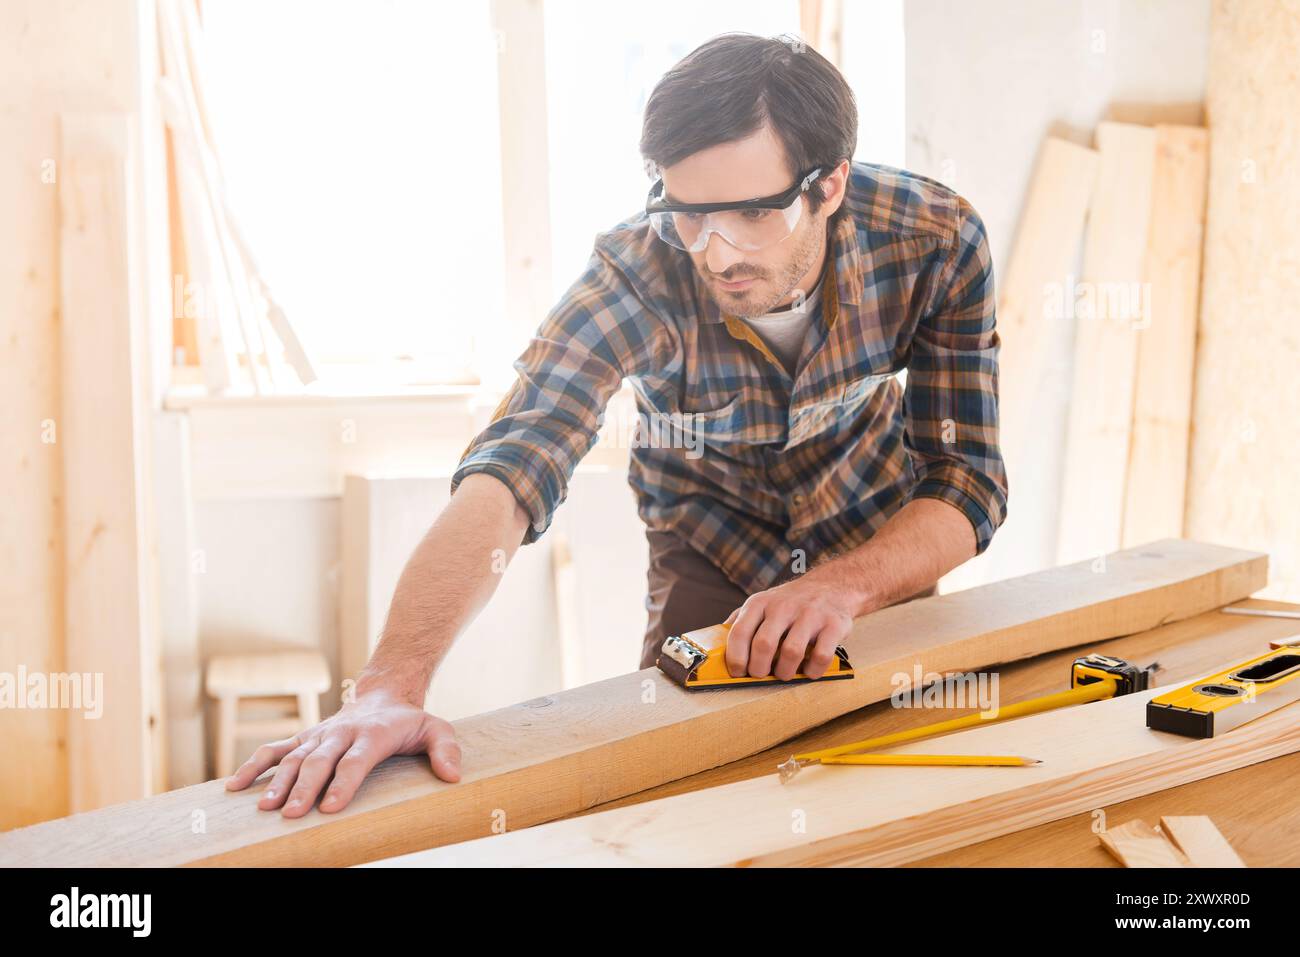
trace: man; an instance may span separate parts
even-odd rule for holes
[[[629,475],[650,542],[649,623],[641,663],[649,667],[666,636],[726,619],[731,625],[726,661],[733,674],[820,677],[856,617],[931,589],[940,576],[985,548],[1005,515],[1006,477],[997,445],[997,349],[990,259],[982,222],[965,201],[939,184],[901,171],[851,162],[858,125],[852,93],[835,68],[812,50],[749,35],[725,35],[695,50],[661,79],[646,107],[641,151],[660,174],[643,212],[599,236],[585,272],[553,309],[515,366],[520,376],[485,430],[471,443],[452,479],[453,498],[412,555],[396,588],[381,642],[343,709],[312,729],[260,748],[227,784],[236,791],[279,763],[258,807],[301,817],[326,787],[321,811],[344,808],[374,765],[393,754],[427,754],[440,779],[459,781],[461,757],[450,724],[422,710],[435,665],[496,588],[501,559],[545,532],[577,463],[594,443],[607,401],[627,378],[634,388],[647,440],[635,443]]]

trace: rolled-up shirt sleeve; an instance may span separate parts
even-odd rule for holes
[[[946,261],[939,271],[931,299],[917,326],[905,390],[906,443],[917,480],[908,498],[938,498],[951,504],[966,514],[975,532],[978,553],[984,551],[1006,515],[1008,483],[998,439],[998,354],[1000,342],[995,326],[995,298],[991,258],[985,229],[977,213],[959,197],[957,226]]]
[[[578,463],[595,443],[609,398],[620,388],[623,377],[639,366],[646,351],[653,347],[653,320],[621,275],[599,252],[594,252],[584,272],[550,312],[514,365],[517,377],[486,426],[465,449],[451,480],[452,494],[468,474],[490,473],[508,486],[531,519],[523,543],[534,542],[549,527],[556,508],[566,499],[569,480]]]

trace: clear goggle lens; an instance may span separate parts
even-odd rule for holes
[[[792,234],[799,220],[803,206],[800,195],[785,209],[738,209],[702,213],[658,212],[649,214],[650,221],[659,236],[672,246],[690,252],[704,251],[712,234],[716,233],[733,247],[743,251],[757,251],[783,241]]]

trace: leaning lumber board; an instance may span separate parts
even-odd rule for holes
[[[1096,136],[1100,157],[1085,241],[1081,296],[1075,301],[1076,330],[1073,376],[1060,509],[1058,561],[1071,562],[1107,553],[1120,546],[1132,420],[1138,329],[1148,314],[1145,263],[1151,208],[1156,135],[1152,128],[1105,121],[1098,125]]]
[[[858,675],[853,681],[687,693],[650,668],[453,723],[464,755],[462,782],[451,786],[434,778],[425,758],[392,758],[371,774],[348,809],[327,815],[314,812],[293,821],[255,808],[263,784],[239,793],[226,792],[218,780],[153,798],[0,835],[0,864],[233,865],[331,866],[353,864],[537,824],[752,754],[842,714],[891,696],[894,675],[910,675],[918,663],[926,671],[969,670],[1142,631],[1234,602],[1267,584],[1266,555],[1172,539],[1108,556],[1105,562],[1056,568],[958,593],[910,602],[863,617],[845,643]]]
[[[1042,423],[1034,418],[1039,403],[1034,402],[1047,372],[1048,334],[1060,321],[1075,264],[1083,238],[1083,224],[1097,171],[1097,151],[1051,136],[1043,142],[1015,239],[1005,280],[1000,283],[997,307],[997,330],[1003,343],[997,357],[1002,413],[1001,448],[1010,463],[1010,453],[1027,451]]]
[[[1203,815],[1185,816],[1163,816],[1160,820],[1161,828],[1165,834],[1189,860],[1192,867],[1227,867],[1242,868],[1246,865],[1210,818]]]
[[[62,363],[60,434],[64,487],[66,668],[73,675],[95,676],[101,715],[74,714],[67,724],[70,806],[82,812],[151,794],[162,749],[161,669],[157,631],[150,610],[156,591],[149,537],[147,363],[142,360],[148,335],[134,280],[137,270],[133,118],[119,113],[65,113],[61,120],[61,165],[59,177]]]
[[[0,236],[0,342],[6,343],[6,374],[0,377],[0,449],[0,498],[9,504],[0,523],[0,550],[5,570],[0,579],[0,671],[13,672],[22,663],[30,673],[57,674],[66,673],[64,634],[64,540],[60,404],[59,217],[57,189],[59,125],[50,112],[0,114],[0,207],[7,225]],[[70,813],[66,744],[69,713],[65,708],[0,708],[0,768],[22,768],[22,773],[4,773],[0,796],[0,831]]]
[[[1009,471],[1021,477],[1035,462],[1034,447],[1041,442],[1041,404],[1035,401],[1048,368],[1047,353],[1051,330],[1060,323],[1083,235],[1085,218],[1097,171],[1098,155],[1095,150],[1051,136],[1043,142],[1012,250],[1006,277],[1000,284],[998,307],[1001,446]]]
[[[989,558],[998,568],[995,578],[1018,574],[1054,563],[1058,520],[1059,462],[1056,455],[1043,455],[1044,438],[1062,433],[1065,420],[1064,404],[1043,403],[1043,395],[1056,395],[1058,357],[1066,355],[1073,331],[1064,320],[1070,314],[1086,215],[1097,172],[1098,154],[1094,149],[1050,136],[1043,141],[1015,235],[1006,273],[998,282],[997,325],[1001,343],[998,358],[999,392],[999,445],[1008,470],[1021,490]],[[959,588],[976,565],[955,571],[948,582]],[[1022,494],[1026,488],[1046,490],[1046,494]]]
[[[1126,484],[1122,534],[1124,547],[1159,538],[1182,536],[1190,434],[1193,377],[1208,166],[1208,131],[1199,127],[1163,125],[1156,127],[1156,152],[1151,219],[1146,253],[1145,276],[1150,293],[1149,314],[1139,331],[1131,443]]]
[[[1287,706],[1217,738],[1195,740],[1146,728],[1146,701],[1179,685],[1170,686],[883,749],[882,753],[1025,754],[1044,761],[1033,767],[807,767],[788,785],[775,775],[413,854],[381,863],[394,866],[892,866],[1300,750],[1300,705]]]

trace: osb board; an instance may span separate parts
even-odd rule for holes
[[[1300,419],[1300,225],[1300,43],[1300,1],[1230,3],[1219,0],[1212,9],[1207,115],[1211,133],[1209,190],[1185,534],[1268,550],[1275,562],[1269,597],[1300,600],[1300,497],[1295,492],[1300,463],[1297,423]]]

